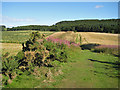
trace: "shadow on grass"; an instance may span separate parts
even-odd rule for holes
[[[83,51],[85,49],[90,50],[95,47],[101,45],[99,44],[92,43],[88,44],[84,44],[80,46]]]
[[[91,50],[91,52],[100,53],[104,53],[114,55],[116,57],[120,57],[120,52],[117,54],[118,53],[114,54],[113,51],[118,52],[119,48],[118,50],[111,48],[98,48],[98,49],[94,47],[99,46],[100,46],[100,44],[92,43],[89,44],[84,44],[80,46],[82,50],[86,50],[84,49],[89,50]],[[93,50],[92,51],[92,49],[93,49]]]
[[[120,57],[120,52],[119,55],[113,54],[115,57]]]
[[[120,63],[118,62],[115,63],[111,62],[101,61],[90,59],[88,59],[88,60],[97,62],[109,64],[116,65],[120,65]]]
[[[92,71],[94,72],[94,75],[99,74],[103,74],[109,76],[107,77],[115,78],[119,78],[119,76],[117,75],[113,75],[112,73],[112,75],[109,73],[96,71]]]
[[[114,78],[115,77],[120,78],[120,75],[118,73],[120,63],[120,62],[114,62],[116,63],[110,62],[102,61],[90,59],[87,59],[94,62],[96,62],[103,63],[112,65],[113,66],[105,65],[106,66],[102,68],[107,69],[105,71],[108,69],[108,70],[112,70],[112,68],[115,68],[115,70],[117,73],[115,74],[111,74],[110,72],[106,72],[102,71],[103,72],[99,71],[94,70],[94,72],[93,70],[95,76],[97,72],[99,74],[104,74],[110,77]]]

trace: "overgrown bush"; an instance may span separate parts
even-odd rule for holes
[[[3,68],[2,66],[3,82],[2,80],[3,84],[3,85],[7,85],[8,83],[10,84],[15,77],[27,72],[27,74],[31,74],[36,71],[35,68],[36,67],[37,67],[41,68],[42,66],[47,67],[56,67],[56,64],[51,63],[54,61],[57,61],[61,63],[62,62],[66,62],[68,57],[67,50],[67,46],[63,44],[55,43],[51,43],[53,42],[48,41],[45,39],[45,35],[44,34],[40,34],[37,32],[32,32],[30,39],[24,43],[22,43],[23,48],[22,51],[18,52],[16,56],[12,56],[8,57],[9,54],[7,52],[6,54],[2,56],[2,62]]]
[[[4,55],[2,55],[2,70],[3,80],[3,84],[5,84],[9,83],[9,85],[12,81],[17,75],[16,72],[17,74],[17,70],[19,66],[19,64],[15,58],[16,57],[12,56],[8,57],[9,54],[7,53]]]
[[[57,60],[61,62],[66,62],[68,57],[67,54],[67,46],[63,44],[55,43],[49,42],[48,42],[44,43],[44,44],[47,50],[49,50],[49,54],[50,54],[48,58],[52,60],[52,61]]]

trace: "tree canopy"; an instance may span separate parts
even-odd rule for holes
[[[31,30],[46,31],[70,31],[85,32],[98,32],[113,33],[120,33],[119,28],[120,30],[120,22],[119,24],[120,19],[111,19],[101,20],[96,19],[92,20],[82,20],[68,21],[64,21],[58,22],[54,25],[49,26],[45,25],[44,26],[40,25],[32,25],[24,26],[20,26],[9,28],[7,28],[8,31],[12,31],[27,30]]]

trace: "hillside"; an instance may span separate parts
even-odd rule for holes
[[[70,31],[85,32],[98,32],[113,33],[120,33],[119,28],[120,30],[119,23],[120,19],[114,19],[98,20],[94,19],[92,20],[83,20],[67,21],[62,21],[58,22],[55,24],[51,26],[43,25],[45,26],[39,25],[32,25],[24,26],[20,26],[9,28],[7,28],[8,31],[12,31],[25,30],[31,30],[46,31]]]

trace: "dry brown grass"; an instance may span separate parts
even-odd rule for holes
[[[118,45],[118,35],[120,34],[114,34],[106,33],[102,33],[88,32],[83,32],[69,33],[68,31],[66,35],[66,32],[57,32],[55,33],[49,36],[51,36],[57,38],[61,38],[62,36],[63,39],[67,39],[68,40],[73,39],[73,36],[75,39],[75,34],[79,33],[82,37],[82,44],[86,44],[87,42],[90,43],[94,43],[108,45]],[[85,41],[86,38],[87,41]]]
[[[77,32],[83,37],[81,38],[85,38],[88,42],[89,43],[95,43],[107,45],[118,45],[118,34],[112,34],[106,33],[102,33],[88,32]],[[83,43],[86,43],[85,39],[84,41],[83,39]]]
[[[11,53],[9,54],[12,55],[16,55],[21,49],[22,51],[22,45],[21,44],[9,43],[0,43],[0,52],[3,54],[7,52]]]
[[[73,32],[69,32],[71,31],[67,32],[57,32],[51,35],[50,36],[50,37],[59,38],[63,40],[67,40],[73,42],[75,42],[76,36],[77,35]]]
[[[54,32],[51,36],[50,34],[50,37],[58,37],[67,32],[57,32],[55,34]],[[48,37],[49,37],[49,36],[48,36]]]

